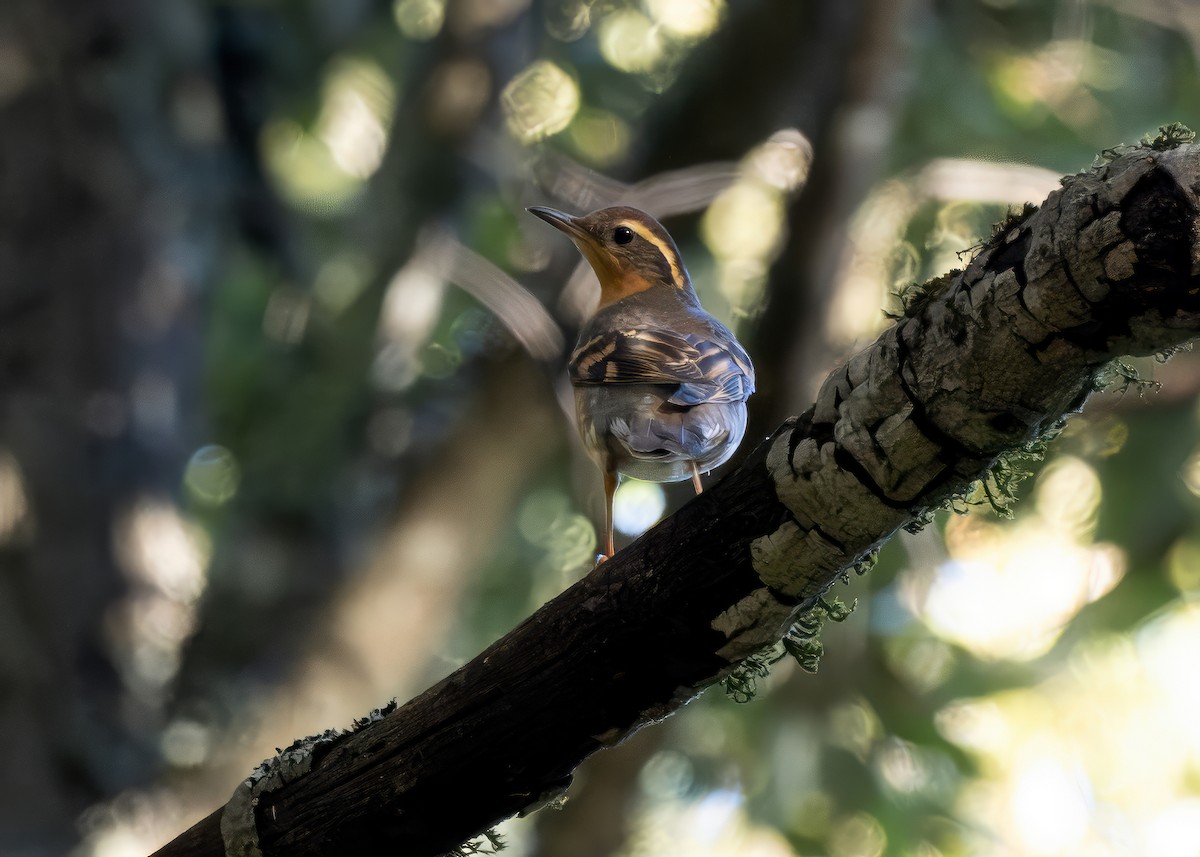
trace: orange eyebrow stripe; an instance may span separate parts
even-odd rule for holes
[[[673,248],[643,225],[635,221],[623,221],[621,225],[628,227],[657,248],[669,264],[673,283],[676,288],[683,289],[686,285],[686,279],[684,274],[681,260]]]

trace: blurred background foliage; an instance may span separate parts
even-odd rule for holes
[[[760,437],[805,406],[828,368],[878,332],[899,288],[956,266],[1011,206],[1039,200],[1101,151],[1175,120],[1198,126],[1200,7],[1187,0],[845,0],[245,0],[7,0],[0,8],[0,630],[0,853],[142,856],[223,801],[246,770],[279,745],[421,691],[585,572],[595,549],[600,480],[574,440],[562,355],[596,292],[569,245],[521,211],[531,203],[582,211],[621,200],[657,213],[675,234],[706,307],[735,325],[761,373],[748,437]],[[813,676],[782,660],[745,706],[712,689],[677,715],[584,765],[564,807],[501,825],[512,855],[954,856],[959,855],[1195,855],[1200,849],[1200,517],[1197,358],[1138,364],[1162,390],[1096,396],[1024,487],[1013,521],[976,508],[889,544],[876,569],[838,592],[858,609],[823,634],[827,654]],[[628,539],[686,500],[688,492],[630,481],[618,496],[618,529]]]

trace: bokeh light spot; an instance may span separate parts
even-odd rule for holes
[[[396,0],[393,6],[393,14],[395,22],[403,35],[416,41],[426,41],[435,37],[441,30],[445,15],[445,0]]]
[[[580,107],[580,93],[576,81],[558,65],[547,60],[538,60],[516,75],[502,90],[501,99],[508,129],[517,140],[526,144],[537,142],[563,130],[568,126]]]
[[[776,132],[763,144],[755,148],[746,159],[746,167],[756,179],[780,191],[793,191],[802,186],[807,179],[813,156],[812,146],[804,135],[795,128],[787,128]]]
[[[1010,805],[1015,832],[1029,853],[1043,855],[1069,853],[1082,839],[1088,828],[1090,811],[1086,779],[1081,771],[1068,767],[1052,757],[1041,756],[1032,760],[1019,771],[1012,785]]]
[[[1058,457],[1045,468],[1038,478],[1036,498],[1036,508],[1043,518],[1056,529],[1083,537],[1089,536],[1094,531],[1101,499],[1101,487],[1098,475],[1093,467],[1079,458],[1064,455]]]
[[[334,164],[346,174],[360,180],[368,178],[380,165],[386,145],[395,96],[393,87],[387,75],[375,63],[360,59],[342,59],[333,63],[326,77],[322,98],[322,110],[317,122],[317,133],[328,148]]]
[[[841,704],[830,710],[827,719],[827,726],[830,744],[846,750],[854,755],[861,761],[865,761],[883,731],[878,716],[864,699]]]
[[[575,41],[583,36],[591,26],[591,3],[586,0],[552,0],[546,4],[544,19],[547,31],[553,38],[565,42]]]
[[[696,39],[702,38],[714,31],[720,22],[724,7],[722,0],[647,0],[646,6],[653,20],[673,35],[683,38]]]
[[[601,109],[583,108],[568,128],[568,137],[574,148],[588,161],[596,166],[607,166],[622,158],[628,151],[631,141],[631,132],[627,123],[615,114]]]
[[[344,210],[359,189],[360,183],[331,164],[329,151],[322,141],[310,134],[299,124],[289,119],[276,119],[265,124],[261,137],[263,159],[281,195],[294,206],[318,217],[335,216]]]
[[[892,791],[904,795],[912,794],[921,791],[929,784],[931,777],[929,767],[919,746],[899,738],[892,736],[883,742],[873,760],[875,769],[880,778]]]
[[[653,71],[664,57],[664,46],[657,26],[646,16],[635,9],[623,8],[606,15],[597,26],[600,53],[608,63],[619,70],[631,73],[643,73]]]
[[[949,559],[939,565],[929,589],[911,605],[936,633],[984,659],[1030,660],[1044,654],[1057,640],[1067,622],[1086,605],[1112,590],[1124,575],[1127,563],[1124,552],[1110,543],[1090,543],[1100,491],[1091,466],[1080,460],[1068,457],[1048,467],[1038,485],[1036,508],[1040,514],[1023,518],[1013,526],[1003,527],[975,513],[949,519],[945,531]]]
[[[311,130],[289,118],[274,118],[264,125],[260,143],[264,161],[281,195],[298,208],[318,217],[337,216],[355,199],[363,183],[380,165],[387,142],[395,95],[391,81],[377,64],[361,58],[340,57],[330,64],[324,77],[319,112]]]
[[[639,774],[639,784],[642,791],[648,795],[660,800],[683,797],[692,788],[694,780],[693,766],[686,755],[672,750],[663,750],[651,757],[642,768]]]
[[[1189,457],[1185,463],[1181,471],[1180,476],[1184,484],[1193,495],[1200,497],[1200,449]]]
[[[222,446],[213,444],[204,446],[195,451],[185,467],[183,482],[192,497],[205,504],[215,506],[224,504],[235,496],[240,482],[240,470],[236,458],[230,450]]]
[[[314,279],[313,288],[314,299],[332,313],[337,314],[349,307],[366,288],[368,276],[368,266],[366,260],[359,256],[348,254],[334,254],[322,263]]]
[[[1200,591],[1200,542],[1190,539],[1181,539],[1172,546],[1168,554],[1167,561],[1168,576],[1172,584],[1182,593],[1195,593]]]
[[[177,767],[194,767],[203,763],[208,757],[212,744],[210,730],[202,724],[190,719],[179,719],[170,723],[164,731],[160,743],[163,755],[170,764]]]
[[[666,506],[665,493],[660,484],[629,478],[625,478],[615,494],[613,523],[616,530],[625,535],[638,536],[661,518]]]
[[[835,823],[829,839],[829,857],[878,857],[883,853],[887,843],[887,836],[881,824],[871,815],[864,813],[857,813]]]
[[[148,499],[138,503],[119,520],[116,539],[117,553],[121,564],[132,580],[151,587],[177,602],[190,603],[195,601],[203,591],[207,576],[207,567],[211,552],[211,542],[203,531],[182,516],[174,505],[166,502]]]
[[[702,228],[704,240],[717,257],[727,258],[764,257],[773,252],[781,238],[782,203],[777,194],[753,182],[738,182],[720,194],[714,201],[704,216]]]
[[[595,529],[588,519],[575,511],[566,495],[554,490],[544,489],[532,493],[522,504],[517,513],[517,529],[525,540],[544,551],[546,561],[555,572],[565,573],[585,568],[595,555],[597,540]]]

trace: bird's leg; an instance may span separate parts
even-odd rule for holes
[[[692,473],[692,482],[697,495],[703,492],[703,488],[700,473],[698,466],[695,461],[691,461]]]
[[[600,561],[608,559],[615,553],[613,529],[613,512],[615,492],[619,481],[619,476],[614,469],[606,469],[604,473],[605,508],[605,553],[601,556]]]

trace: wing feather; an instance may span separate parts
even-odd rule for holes
[[[611,384],[657,384],[678,386],[668,400],[677,405],[690,406],[706,402],[744,402],[754,390],[754,374],[748,357],[732,336],[721,336],[718,330],[710,337],[693,334],[681,334],[655,327],[637,327],[603,332],[578,345],[569,362],[570,379],[575,386]]]

